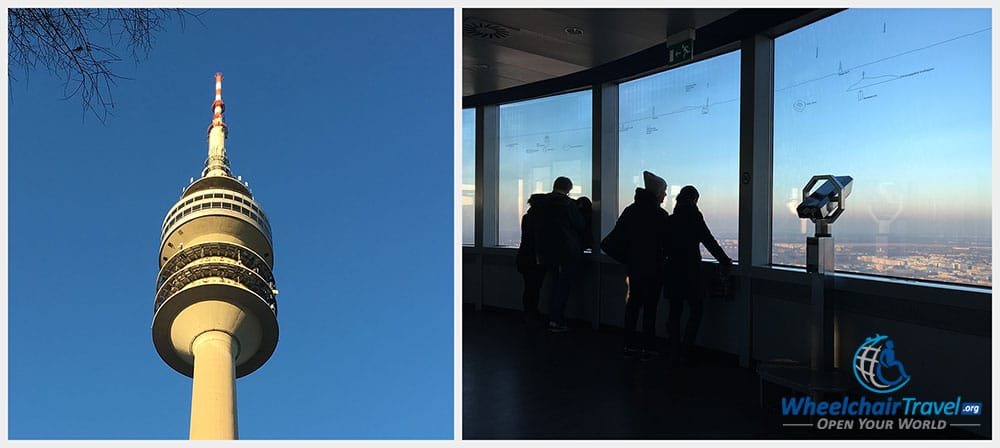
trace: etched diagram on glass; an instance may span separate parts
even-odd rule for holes
[[[838,225],[836,271],[990,287],[992,283],[991,194],[992,190],[991,13],[989,9],[849,9],[774,39],[774,74],[772,264],[804,266],[803,224],[787,209],[800,180],[818,172],[850,173],[858,180],[851,201],[857,212],[844,217]]]
[[[565,176],[572,180],[573,188],[568,195],[574,199],[583,196],[591,197],[592,162],[591,91],[584,91],[542,98],[500,106],[499,189],[498,246],[515,247],[520,244],[520,220],[528,206],[527,202],[532,194],[549,192],[556,177]]]
[[[668,184],[667,197],[661,206],[668,211],[673,210],[676,196],[684,185],[694,185],[702,193],[698,205],[719,243],[730,256],[735,258],[738,253],[739,125],[740,85],[740,51],[735,51],[619,84],[619,148],[618,213],[632,203],[636,188],[643,186],[642,172],[648,170],[664,178]],[[703,247],[702,258],[713,258]]]

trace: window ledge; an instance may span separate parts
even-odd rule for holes
[[[986,310],[990,310],[992,295],[992,288],[965,285],[937,283],[911,279],[903,279],[860,274],[836,272],[834,276],[834,289],[852,293],[894,297],[921,302]],[[801,284],[808,284],[811,278],[804,268],[775,265],[755,266],[751,271],[751,277],[773,281]]]

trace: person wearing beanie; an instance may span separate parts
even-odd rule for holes
[[[665,193],[667,185],[664,179],[648,171],[643,171],[644,186],[646,190],[653,194],[655,196],[665,196]]]
[[[635,190],[634,202],[623,210],[607,240],[612,239],[620,246],[627,269],[628,292],[626,298],[624,324],[624,353],[627,358],[638,356],[644,361],[656,358],[655,336],[656,310],[662,287],[662,276],[666,247],[669,214],[661,206],[665,196],[667,184],[665,180],[648,171],[643,171],[644,186]],[[642,337],[635,333],[640,309],[643,315]]]
[[[673,212],[670,218],[670,232],[667,242],[667,259],[666,282],[663,292],[664,296],[670,301],[667,325],[667,331],[671,347],[671,363],[678,366],[688,355],[697,333],[703,309],[703,300],[705,293],[700,274],[701,256],[699,245],[703,245],[722,265],[724,272],[730,268],[732,261],[714,238],[697,206],[699,194],[694,186],[689,185],[682,188],[677,196]],[[680,332],[680,323],[684,301],[688,301],[690,308],[682,340]]]
[[[568,196],[573,185],[570,179],[565,177],[557,177],[553,184],[553,191],[535,198],[528,212],[532,213],[531,231],[537,264],[544,266],[552,288],[549,297],[548,329],[553,332],[565,332],[567,328],[563,313],[568,300],[577,267],[582,256],[585,227],[585,223],[577,203]]]

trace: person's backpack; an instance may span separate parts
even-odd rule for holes
[[[601,240],[600,247],[602,251],[618,262],[623,264],[627,264],[628,243],[626,234],[617,223],[611,232]]]

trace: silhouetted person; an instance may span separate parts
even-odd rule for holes
[[[670,229],[667,246],[667,268],[664,295],[670,302],[670,306],[667,328],[672,348],[671,360],[674,365],[679,364],[688,355],[697,333],[703,309],[703,300],[705,293],[700,274],[701,255],[699,245],[702,244],[722,265],[723,272],[727,272],[732,263],[711,233],[697,205],[699,194],[695,187],[689,185],[682,188],[677,197],[673,214],[670,218]],[[690,307],[683,338],[680,335],[680,321],[685,299],[689,303]]]
[[[522,276],[524,283],[524,289],[521,301],[525,311],[525,322],[529,325],[542,325],[544,322],[538,308],[539,299],[546,272],[546,268],[538,263],[537,255],[535,249],[535,235],[534,223],[536,213],[535,204],[545,194],[534,194],[528,199],[529,209],[522,218],[521,225],[521,241],[516,258],[517,270]]]
[[[592,202],[587,196],[581,196],[576,201],[584,221],[584,230],[583,234],[582,247],[584,250],[593,248],[592,220],[593,208]]]
[[[669,214],[660,206],[665,197],[666,182],[661,178],[647,171],[643,171],[644,188],[636,188],[634,202],[623,210],[612,232],[620,232],[621,244],[624,254],[628,278],[628,289],[624,321],[624,352],[626,357],[631,357],[641,353],[642,360],[647,360],[655,357],[655,323],[657,306],[661,292]],[[640,309],[643,315],[643,331],[641,339],[637,338],[636,331]]]
[[[544,266],[551,283],[551,291],[549,299],[548,328],[554,332],[562,332],[567,330],[563,314],[570,292],[574,275],[581,257],[584,226],[584,221],[576,202],[567,195],[573,186],[571,180],[565,177],[558,177],[554,182],[552,192],[538,197],[531,208],[534,212],[532,226],[537,263]]]

